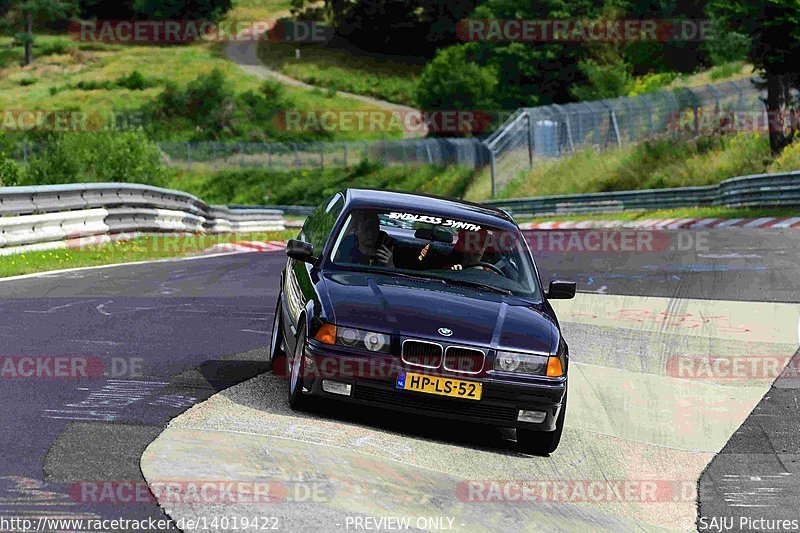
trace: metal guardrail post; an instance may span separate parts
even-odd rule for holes
[[[534,144],[532,119],[530,111],[526,110],[527,135],[528,147],[528,151],[529,167],[531,170],[533,166]]]
[[[493,199],[497,197],[496,171],[496,166],[495,155],[493,150],[489,149],[490,157],[491,182],[491,198]]]

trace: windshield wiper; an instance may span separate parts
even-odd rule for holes
[[[446,282],[445,278],[420,274],[415,274],[402,271],[392,270],[387,270],[376,268],[361,266],[353,269],[355,271],[373,273],[391,276],[401,277],[409,279],[426,280],[430,280]]]
[[[387,270],[365,266],[360,266],[352,270],[356,271],[373,273],[410,279],[440,281],[445,284],[452,283],[450,284],[465,286],[478,289],[486,290],[506,295],[513,295],[512,291],[480,282],[453,278],[435,275],[416,274],[403,271],[391,270]]]
[[[452,278],[440,278],[445,280],[446,282],[478,289],[488,290],[494,292],[506,295],[513,295],[512,290],[505,289],[487,284],[479,282],[468,280]]]

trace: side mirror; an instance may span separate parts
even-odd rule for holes
[[[549,288],[546,296],[549,299],[571,299],[575,297],[576,293],[576,282],[559,280],[555,280],[550,282]]]
[[[291,258],[302,262],[311,263],[315,262],[315,259],[313,255],[313,245],[302,241],[292,239],[287,242],[286,255]]]

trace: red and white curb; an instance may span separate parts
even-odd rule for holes
[[[607,220],[563,221],[521,223],[520,228],[526,230],[588,229],[646,229],[653,230],[704,229],[744,228],[800,228],[800,217],[783,218],[775,217],[741,219],[707,218],[653,219],[631,221]]]
[[[224,243],[218,244],[207,250],[206,253],[222,253],[237,252],[241,253],[264,252],[270,252],[281,251],[285,249],[286,243],[282,241],[268,241],[264,242],[248,241],[242,241],[244,242]]]

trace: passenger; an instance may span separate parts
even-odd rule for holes
[[[378,214],[373,212],[356,211],[352,215],[351,231],[341,242],[338,253],[341,262],[364,265],[379,266],[394,268],[393,244],[390,236],[385,232],[380,230],[380,224]]]
[[[465,268],[482,268],[488,271],[493,271],[487,267],[476,264],[484,261],[484,255],[490,243],[491,237],[487,230],[482,229],[477,231],[471,231],[463,230],[458,233],[458,239],[453,250],[453,258],[460,261],[449,268],[452,270],[462,270]]]

